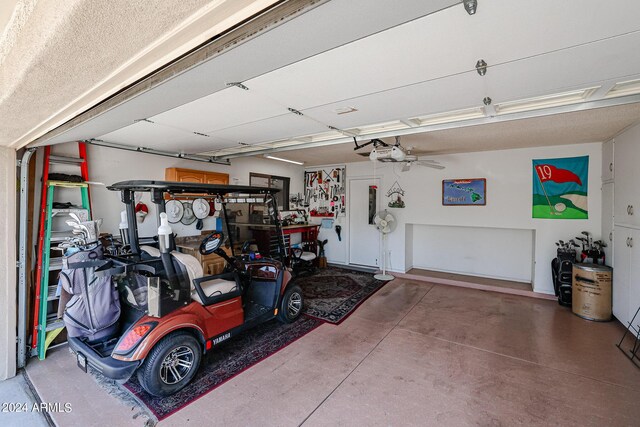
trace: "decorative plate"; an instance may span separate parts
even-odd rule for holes
[[[184,214],[184,208],[181,202],[176,200],[168,200],[165,204],[165,208],[169,223],[176,223],[180,222]]]
[[[208,201],[202,198],[198,198],[193,201],[192,205],[193,213],[197,219],[204,219],[209,215],[210,211],[210,206]]]
[[[196,221],[196,217],[193,210],[192,203],[190,202],[185,202],[187,201],[181,203],[184,209],[184,212],[182,218],[180,222],[185,225],[189,225]]]

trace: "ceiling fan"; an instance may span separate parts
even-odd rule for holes
[[[359,145],[356,143],[355,151],[369,145],[373,145],[374,149],[369,153],[357,153],[363,156],[369,157],[370,160],[375,161],[399,163],[403,163],[402,172],[410,171],[412,165],[416,165],[438,169],[444,169],[445,167],[435,160],[421,159],[418,156],[411,153],[413,146],[406,149],[400,145],[400,136],[395,136],[395,145],[390,145],[379,139],[374,139],[365,144]]]
[[[430,159],[421,159],[417,156],[411,154],[411,148],[409,148],[405,157],[401,171],[404,172],[408,172],[413,165],[427,167],[440,170],[445,169],[445,166],[434,160]]]

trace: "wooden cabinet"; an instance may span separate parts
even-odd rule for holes
[[[169,181],[178,182],[198,183],[215,184],[219,184],[224,185],[229,183],[229,175],[224,173],[178,168],[167,168],[165,171],[165,180]]]
[[[216,173],[205,173],[205,183],[210,184],[218,184],[225,185],[229,183],[229,178],[228,174]]]

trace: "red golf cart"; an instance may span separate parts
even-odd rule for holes
[[[276,200],[273,196],[277,190],[269,188],[151,181],[123,181],[107,188],[119,192],[126,207],[128,229],[123,238],[126,250],[114,255],[107,255],[113,276],[113,284],[118,287],[121,309],[117,332],[93,341],[85,337],[69,338],[70,347],[76,355],[78,366],[86,371],[89,366],[112,379],[124,381],[136,372],[141,385],[151,394],[162,397],[173,394],[187,385],[197,372],[203,354],[248,328],[275,318],[283,322],[292,322],[301,315],[303,304],[302,290],[291,281],[292,276],[285,266],[286,256]],[[215,253],[226,260],[225,270],[221,274],[205,276],[201,264],[192,256],[176,251],[175,235],[171,234],[156,236],[150,239],[140,239],[138,235],[134,195],[137,191],[149,193],[156,208],[159,226],[165,216],[165,201],[169,198],[180,198],[195,194],[220,204],[226,230],[215,231],[203,237],[199,249],[202,255]],[[241,245],[233,240],[246,234],[246,229],[252,227],[271,228],[277,241],[275,247],[262,257],[250,239]],[[230,256],[222,248],[223,244],[230,248]],[[244,223],[237,221],[237,216],[247,219]]]

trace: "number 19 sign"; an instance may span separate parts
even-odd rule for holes
[[[588,205],[587,201],[588,187],[588,170],[589,156],[533,160],[533,201],[532,214],[533,218],[558,219],[588,219]]]

